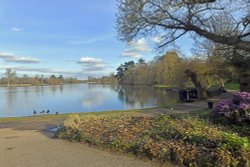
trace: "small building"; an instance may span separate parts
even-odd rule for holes
[[[198,99],[198,93],[197,89],[193,88],[188,88],[186,89],[180,89],[179,92],[179,97],[181,101],[186,102],[190,102]]]

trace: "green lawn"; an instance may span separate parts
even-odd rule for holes
[[[158,88],[174,88],[172,86],[168,85],[161,84],[152,85],[155,87]]]
[[[226,83],[225,85],[225,89],[228,90],[239,90],[240,88],[240,87],[239,83]]]

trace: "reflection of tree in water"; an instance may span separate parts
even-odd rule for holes
[[[160,107],[173,105],[173,104],[177,103],[178,99],[178,93],[174,91],[167,91],[163,89],[159,89],[149,86],[138,86],[124,85],[122,86],[112,87],[114,90],[118,92],[118,97],[122,102],[131,106],[135,106],[139,104],[141,108],[142,108],[148,105],[158,106]]]
[[[88,83],[88,88],[98,88],[102,87],[103,88],[108,88],[112,86],[110,84],[106,84],[92,83]]]
[[[4,108],[4,112],[10,114],[14,113],[13,112],[13,108],[14,109],[16,108],[16,104],[15,106],[17,99],[17,93],[16,89],[18,88],[14,87],[13,88],[11,87],[12,88],[7,88],[6,91],[6,98],[7,96],[6,100],[7,98],[6,103],[8,104],[4,106],[6,106],[6,108]]]
[[[57,85],[51,85],[53,86],[49,86],[51,92],[55,93],[57,90]]]
[[[63,85],[58,86],[60,87],[60,91],[62,94],[63,90],[63,87],[64,89]]]
[[[96,89],[100,87],[99,86],[95,87],[91,86],[93,87],[90,87],[95,89],[89,89],[85,90],[85,91],[82,98],[81,103],[83,107],[87,109],[91,109],[96,106],[100,106],[103,105],[103,104],[106,100],[107,99],[109,98],[108,94],[104,93],[106,92],[102,90],[104,89]],[[90,88],[89,86],[88,88]]]

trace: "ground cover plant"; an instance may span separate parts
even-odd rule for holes
[[[249,159],[249,140],[245,137],[241,137],[237,134],[229,131],[222,130],[217,126],[212,125],[207,121],[198,117],[191,116],[179,117],[172,117],[168,115],[159,114],[155,117],[122,113],[123,114],[113,113],[114,114],[102,115],[97,115],[93,114],[85,115],[71,115],[64,121],[64,128],[58,131],[56,135],[59,138],[66,139],[75,142],[85,143],[122,152],[132,153],[139,156],[143,156],[162,163],[169,162],[177,165],[186,166],[232,166],[247,167]]]

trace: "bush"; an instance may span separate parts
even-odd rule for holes
[[[206,167],[213,166],[238,166],[247,167],[248,160],[246,154],[249,153],[249,142],[247,138],[240,137],[236,134],[223,131],[205,121],[195,118],[173,118],[167,115],[160,114],[153,118],[151,117],[132,116],[124,115],[117,116],[110,115],[106,116],[86,117],[81,118],[80,124],[74,125],[75,129],[72,129],[72,126],[68,126],[63,129],[64,134],[57,135],[60,138],[67,139],[71,141],[81,142],[120,151],[127,152],[142,156],[145,156],[152,160],[157,160],[162,163],[169,162],[183,166],[202,166]],[[66,125],[73,120],[79,120],[76,116],[71,116],[66,121]]]
[[[70,129],[68,128],[75,129],[79,128],[79,126],[81,121],[81,117],[77,114],[70,114],[66,120],[64,122],[64,127]]]
[[[213,113],[215,119],[216,117],[217,121],[220,121],[224,123],[232,123],[236,124],[245,123],[250,123],[250,93],[244,92],[238,92],[233,95],[233,99],[231,100],[224,100],[219,103],[215,108]]]

